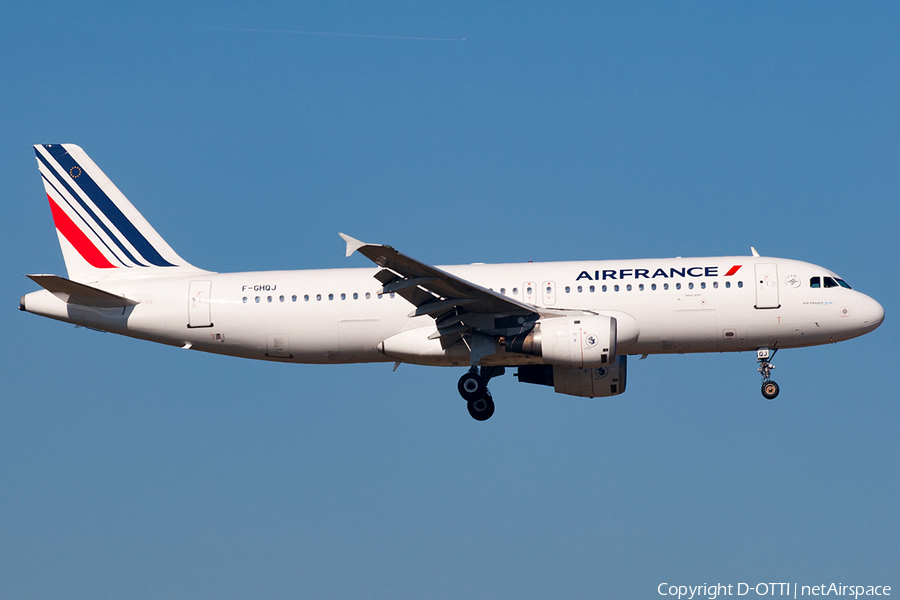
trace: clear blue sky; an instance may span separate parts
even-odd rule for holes
[[[900,584],[900,467],[897,280],[900,175],[900,6],[895,3],[529,3],[140,3],[11,2],[0,20],[0,162],[4,175],[0,432],[0,598],[181,599],[655,598],[658,583],[771,582]],[[832,346],[781,352],[774,373],[783,390],[776,402],[763,401],[752,354],[653,357],[630,363],[627,393],[611,400],[574,399],[506,377],[492,383],[498,413],[483,425],[471,420],[454,387],[461,370],[404,366],[290,366],[210,356],[88,331],[15,311],[20,294],[36,289],[25,273],[66,273],[30,145],[60,142],[81,144],[179,253],[198,266],[219,271],[364,266],[363,257],[346,258],[337,231],[393,246],[428,263],[454,263],[747,254],[750,250],[823,264],[884,305],[887,322],[870,336]]]

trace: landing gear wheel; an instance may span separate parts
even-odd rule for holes
[[[459,379],[458,388],[460,394],[467,402],[471,403],[480,399],[487,395],[487,383],[482,376],[475,372],[468,372]]]
[[[468,401],[467,406],[469,414],[477,421],[484,421],[488,419],[493,415],[495,408],[494,403],[489,393],[484,396],[475,400]]]
[[[771,400],[777,397],[779,393],[779,387],[777,383],[773,381],[765,381],[762,385],[761,390],[762,394],[766,399]]]

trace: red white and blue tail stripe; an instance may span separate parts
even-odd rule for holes
[[[72,144],[34,145],[39,168],[50,205],[70,279],[85,282],[114,274],[139,272],[143,275],[153,274],[149,270],[181,268],[195,269],[180,258],[79,146]]]

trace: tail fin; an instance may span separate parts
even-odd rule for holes
[[[72,144],[34,145],[40,171],[57,231],[69,278],[78,282],[93,282],[110,275],[156,275],[182,269],[199,271],[180,257],[162,238],[79,146]]]

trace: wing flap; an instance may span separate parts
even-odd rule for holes
[[[475,299],[449,299],[447,300],[437,300],[418,305],[416,309],[409,314],[408,318],[427,315],[432,316],[445,312],[451,308],[466,306],[475,302]]]

